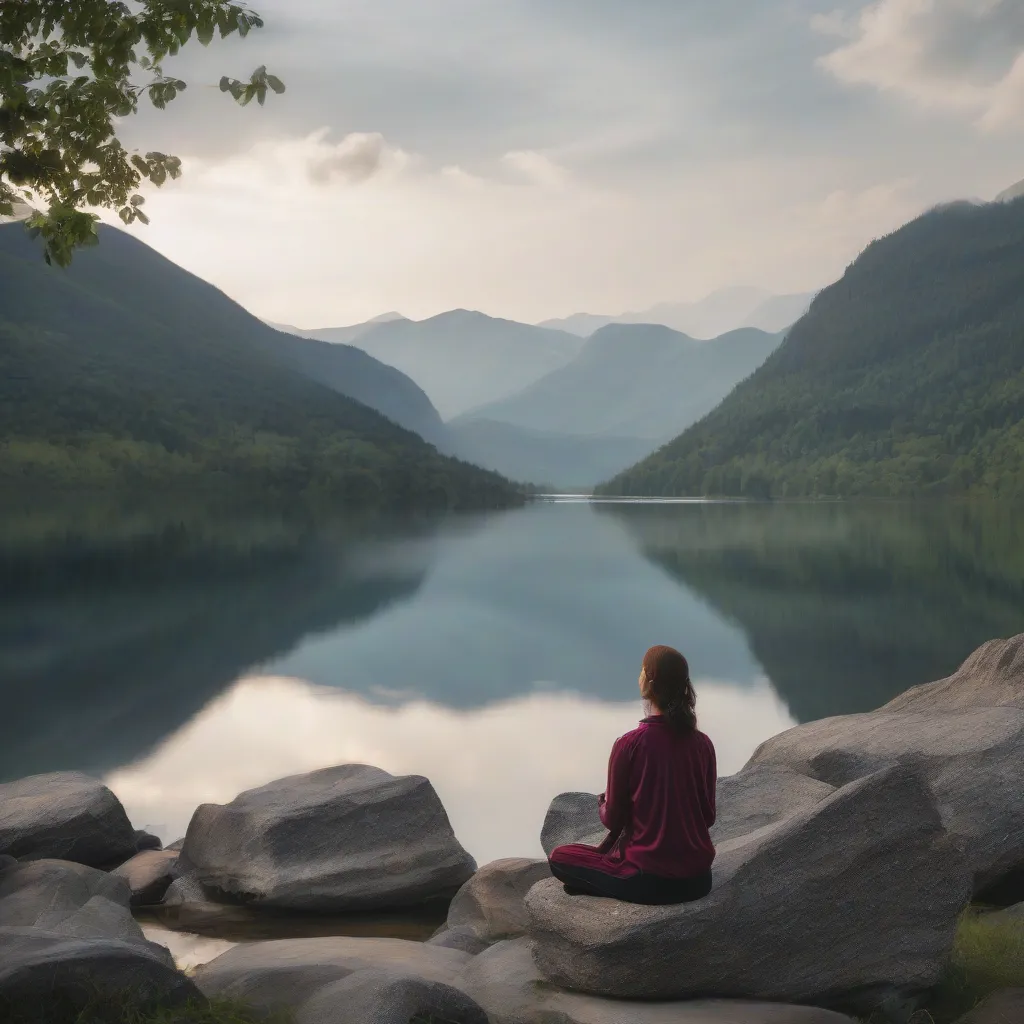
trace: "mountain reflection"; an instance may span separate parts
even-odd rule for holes
[[[648,558],[707,600],[725,618],[739,626],[776,689],[798,721],[872,709],[911,686],[945,676],[982,642],[1024,631],[1024,516],[1009,506],[934,503],[925,505],[877,503],[780,505],[601,506],[601,512],[627,528]]]

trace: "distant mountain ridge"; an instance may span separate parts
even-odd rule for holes
[[[564,318],[543,321],[539,326],[568,331],[583,336],[591,336],[595,331],[611,324],[653,324],[666,326],[697,339],[710,339],[743,327],[752,327],[774,334],[790,326],[805,313],[813,297],[813,293],[774,295],[762,289],[747,287],[735,287],[716,291],[694,303],[662,303],[644,310],[614,315],[577,314]]]
[[[736,384],[755,370],[781,342],[781,336],[752,329],[739,330],[703,343],[661,325],[614,325],[603,327],[590,337],[574,360],[512,396],[471,411],[455,421],[459,424],[477,419],[496,421],[534,430],[576,436],[643,439],[653,446],[670,438],[714,408]]]
[[[1024,198],[1002,203],[955,203],[934,209],[868,247],[838,282],[823,290],[768,361],[706,417],[649,458],[609,481],[601,493],[648,495],[727,495],[756,497],[970,495],[1024,498]]]
[[[582,348],[582,339],[570,334],[496,318],[475,311],[454,310],[423,321],[400,319],[374,324],[353,339],[358,346],[379,361],[399,369],[421,387],[445,420],[468,410],[518,390],[568,362]],[[312,332],[316,338],[327,339],[336,335],[330,330]]]

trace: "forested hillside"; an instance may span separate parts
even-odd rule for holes
[[[667,495],[730,495],[751,497],[970,495],[1024,496],[1024,199],[1007,204],[958,204],[936,209],[868,247],[838,282],[823,291],[763,367],[737,387],[717,408],[675,440],[599,489],[606,494]]]
[[[216,290],[119,231],[101,230],[101,245],[78,254],[69,272],[47,267],[19,224],[0,226],[0,486],[151,490],[213,489],[269,498],[321,498],[345,506],[454,507],[502,505],[519,499],[517,490],[497,475],[439,455],[432,446],[341,391],[360,389],[365,399],[405,406],[422,398],[417,414],[429,425],[436,413],[411,381],[359,352],[292,338],[269,329]]]

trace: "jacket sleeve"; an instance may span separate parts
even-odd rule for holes
[[[717,762],[716,753],[712,743],[709,739],[707,743],[708,753],[706,765],[704,811],[705,824],[709,828],[715,824],[717,813],[716,801],[717,779]]]
[[[631,796],[630,785],[632,744],[628,735],[616,741],[612,749],[608,769],[608,779],[606,791],[599,799],[599,810],[602,823],[613,834],[620,832],[629,820],[631,811]]]

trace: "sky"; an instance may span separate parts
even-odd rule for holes
[[[530,322],[577,312],[618,313],[668,301],[693,301],[718,288],[748,284],[780,293],[815,290],[837,279],[866,244],[935,204],[959,198],[989,199],[1024,176],[1024,5],[1015,0],[267,0],[257,0],[267,26],[243,39],[191,46],[164,66],[190,87],[167,111],[146,110],[122,125],[128,146],[174,153],[184,161],[184,178],[145,195],[152,224],[132,231],[176,262],[209,280],[261,317],[306,328],[352,324],[393,309],[418,320],[457,307]],[[261,63],[287,82],[287,94],[240,110],[215,87],[222,73],[244,78]]]

